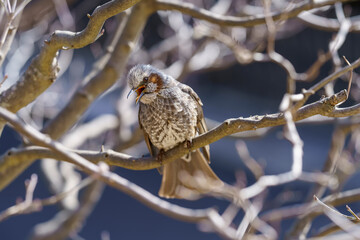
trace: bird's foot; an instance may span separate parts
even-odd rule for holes
[[[163,160],[165,151],[162,149],[161,148],[158,154],[157,153],[157,157],[156,160],[161,164],[159,165],[163,165]]]
[[[185,148],[190,149],[194,146],[193,145],[192,139],[188,140],[185,140],[184,145]]]

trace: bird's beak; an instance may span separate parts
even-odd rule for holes
[[[132,88],[129,92],[127,96],[127,100],[129,97],[130,96],[134,93],[134,88]]]
[[[145,93],[145,91],[141,90],[140,95],[137,90],[138,96],[136,98],[136,104],[138,104],[138,103],[142,97]]]
[[[139,102],[141,98],[145,93],[144,88],[145,90],[145,85],[140,85],[139,87],[131,89],[127,96],[127,98],[135,92],[137,93],[136,102],[137,105],[138,103]]]

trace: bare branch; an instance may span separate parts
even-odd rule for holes
[[[261,24],[265,24],[265,15],[256,16],[242,17],[237,17],[220,15],[198,7],[190,3],[180,2],[172,2],[164,0],[156,0],[156,6],[157,10],[175,10],[199,19],[208,21],[208,22],[224,26],[250,27]],[[332,5],[339,1],[333,0],[327,0],[329,1],[309,2],[305,1],[298,4],[294,4],[294,8],[278,13],[273,13],[269,16],[276,21],[279,20],[284,20],[295,17],[301,13],[301,12],[325,6]],[[341,2],[346,2],[350,0],[341,0]]]
[[[74,211],[68,211],[66,212],[62,211],[57,214],[57,216],[62,215],[62,217],[56,218],[49,222],[39,224],[35,226],[33,235],[31,239],[36,240],[44,240],[49,239],[60,240],[68,237],[69,235],[77,233],[82,226],[82,224],[91,212],[101,196],[105,185],[101,182],[90,179],[88,186],[83,194],[81,198],[81,202],[78,209]]]
[[[249,169],[252,172],[256,179],[259,179],[262,175],[263,177],[264,173],[263,169],[257,161],[251,157],[249,152],[246,146],[245,142],[239,140],[239,141],[236,142],[236,147],[238,154],[241,158],[244,163]]]
[[[41,51],[37,57],[33,59],[27,70],[19,81],[0,95],[0,106],[5,108],[12,112],[16,112],[33,101],[55,81],[57,71],[56,57],[58,51],[64,48],[81,48],[91,43],[95,40],[103,25],[105,20],[127,9],[139,1],[140,0],[114,0],[96,8],[86,28],[80,32],[75,33],[66,31],[55,31],[48,42],[42,47]],[[2,129],[2,123],[0,123],[0,129]]]
[[[210,219],[214,212],[217,214],[214,209],[196,210],[185,208],[172,204],[157,197],[133,183],[132,183],[118,175],[109,171],[104,171],[96,165],[88,161],[75,153],[68,152],[66,148],[58,142],[51,140],[50,138],[36,130],[30,126],[24,124],[13,114],[5,109],[0,108],[0,116],[10,123],[14,128],[29,139],[33,143],[50,149],[61,156],[61,158],[74,164],[82,168],[83,171],[91,175],[95,175],[98,179],[115,188],[120,190],[136,199],[145,205],[163,214],[180,220],[192,222],[198,222],[206,219]]]
[[[217,127],[204,134],[193,139],[192,150],[202,147],[234,133],[267,127],[283,125],[285,122],[284,113],[278,113],[262,116],[256,116],[247,118],[229,119]],[[81,154],[90,161],[96,162],[103,161],[110,165],[120,166],[126,168],[136,170],[145,170],[159,167],[182,156],[190,150],[181,143],[180,145],[164,153],[161,163],[156,158],[146,157],[138,158],[108,150],[104,152],[93,153],[88,151]],[[1,157],[0,166],[0,187],[3,188],[8,184],[31,163],[34,158],[44,157],[53,158],[69,161],[61,155],[42,152],[40,156],[37,148],[32,159],[29,154],[26,163],[19,159],[15,161],[10,161],[14,152],[10,151]],[[342,91],[336,95],[326,98],[314,103],[307,105],[302,108],[295,114],[294,121],[299,121],[306,118],[319,114],[326,116],[334,109],[334,106],[346,99],[346,91]],[[9,169],[17,170],[9,174]],[[2,112],[0,110],[0,116],[5,117]]]
[[[323,30],[326,31],[339,31],[341,25],[338,20],[316,15],[308,11],[305,11],[301,13],[296,17],[298,18],[302,21],[308,25],[317,29]],[[351,24],[349,31],[352,32],[359,32],[360,30],[360,23],[358,19],[353,19],[351,18],[349,19]]]
[[[12,216],[22,214],[27,214],[41,210],[45,206],[51,205],[55,204],[68,196],[71,192],[78,191],[83,188],[89,185],[92,181],[94,180],[90,177],[84,180],[78,185],[67,191],[42,200],[38,199],[33,200],[33,194],[35,187],[37,183],[37,175],[33,174],[30,180],[27,185],[26,190],[26,194],[25,201],[19,203],[5,210],[0,213],[0,222]]]
[[[265,221],[275,221],[283,219],[297,217],[305,214],[305,219],[307,218],[312,219],[322,214],[322,209],[319,209],[315,203],[316,202],[306,203],[283,207],[266,212],[261,215],[260,218]],[[354,189],[338,193],[335,193],[324,198],[322,202],[328,205],[334,206],[338,206],[355,202],[359,201],[360,197],[360,189]]]
[[[345,218],[347,218],[351,220],[354,220],[354,217],[348,216],[343,214],[339,212],[335,209],[329,206],[323,202],[316,196],[314,194],[314,200],[324,208],[323,210],[326,211],[331,211],[333,213]]]
[[[357,221],[360,221],[360,220],[359,216],[355,213],[353,211],[347,204],[346,206],[347,210],[355,217]]]
[[[319,203],[322,207],[326,216],[328,216],[337,226],[343,230],[350,236],[355,239],[357,239],[359,235],[357,234],[360,230],[360,228],[355,226],[356,225],[351,222],[354,221],[358,221],[357,218],[351,217],[353,216],[348,216],[341,213],[322,202],[315,196],[314,197],[317,203]]]
[[[328,83],[333,81],[347,72],[359,67],[360,65],[360,59],[355,60],[350,66],[345,67],[340,70],[335,72],[322,80],[307,90],[304,90],[303,93],[304,98],[300,101],[297,102],[294,107],[296,109],[302,106],[308,99],[312,94],[324,87]]]
[[[126,20],[124,19],[124,25],[119,30],[118,35],[119,39],[115,41],[114,49],[106,56],[104,56],[103,69],[99,72],[96,65],[95,68],[85,79],[82,86],[81,85],[65,107],[44,127],[43,131],[56,139],[62,136],[62,134],[72,127],[75,123],[82,115],[93,101],[102,93],[115,83],[121,75],[130,54],[136,44],[139,35],[142,31],[148,17],[152,11],[152,8],[148,5],[147,0],[138,4],[132,9],[131,13]]]

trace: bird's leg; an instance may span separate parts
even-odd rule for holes
[[[162,160],[163,162],[164,153],[165,153],[164,149],[160,149],[158,155],[157,153],[157,157],[156,160],[161,164],[159,165],[163,165]]]

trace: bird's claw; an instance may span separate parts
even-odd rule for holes
[[[185,142],[184,146],[185,144],[185,148],[190,149],[194,146],[193,145],[192,139],[188,140],[185,140],[184,144]]]

